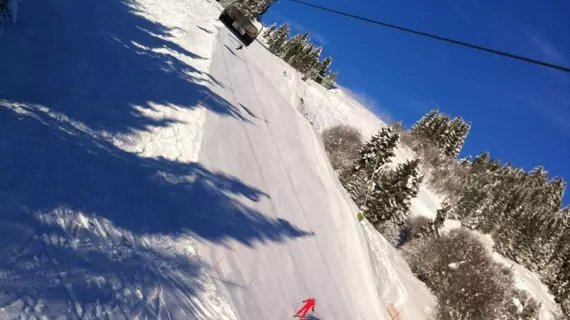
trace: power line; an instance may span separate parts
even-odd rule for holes
[[[352,18],[366,22],[414,34],[434,39],[441,41],[458,45],[486,52],[514,59],[562,71],[570,73],[570,68],[522,56],[489,48],[484,47],[477,45],[432,34],[407,28],[364,17],[359,16],[333,9],[310,3],[299,0],[289,0],[289,1],[321,10]]]

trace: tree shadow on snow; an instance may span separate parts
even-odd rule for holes
[[[221,172],[213,172],[197,163],[182,163],[161,158],[146,158],[124,151],[103,138],[101,133],[124,134],[165,126],[176,121],[172,119],[156,119],[146,116],[145,110],[153,111],[154,105],[175,105],[194,108],[206,93],[216,100],[214,112],[242,119],[239,111],[196,81],[193,75],[200,73],[174,56],[202,58],[167,40],[173,31],[142,18],[126,1],[97,1],[81,2],[66,0],[25,2],[21,9],[19,23],[5,32],[0,39],[0,272],[0,305],[5,313],[56,316],[74,314],[78,318],[133,318],[137,316],[156,319],[169,309],[173,318],[192,319],[204,314],[203,304],[195,302],[195,297],[208,288],[202,265],[192,251],[188,236],[222,244],[233,239],[251,247],[258,242],[277,241],[311,235],[282,220],[271,219],[250,208],[249,203],[266,200],[267,194]],[[150,48],[162,48],[170,53],[154,53]]]
[[[203,58],[170,40],[177,36],[187,36],[181,29],[171,29],[142,17],[129,0],[104,0],[87,2],[64,0],[60,1],[36,1],[20,6],[20,22],[4,32],[0,41],[0,98],[12,101],[42,105],[83,123],[92,129],[116,133],[123,133],[148,127],[165,125],[175,120],[169,119],[152,119],[144,116],[144,110],[152,111],[156,105],[176,105],[194,109],[207,94],[214,95],[205,85],[199,83],[195,76],[201,75],[206,78],[201,82],[219,84],[217,80],[183,62]],[[239,118],[240,111],[225,100],[222,107],[218,106],[212,112]]]
[[[19,111],[0,103],[1,131],[0,160],[0,271],[4,276],[0,286],[0,306],[8,306],[23,298],[28,310],[35,310],[41,296],[45,307],[35,316],[60,314],[66,310],[82,315],[86,308],[96,309],[103,306],[112,312],[130,312],[123,317],[129,319],[139,312],[150,312],[146,300],[165,290],[170,297],[167,303],[185,306],[186,316],[195,312],[183,302],[203,289],[202,266],[195,257],[185,257],[177,253],[169,255],[162,251],[180,245],[171,239],[190,236],[215,243],[235,240],[252,247],[256,242],[281,241],[313,234],[299,229],[282,219],[271,219],[250,208],[248,203],[261,201],[268,195],[221,172],[213,172],[196,163],[179,163],[163,159],[143,158],[117,148],[113,144],[93,136],[68,122],[55,119],[40,109],[20,106]],[[69,307],[69,299],[79,302],[82,312]],[[142,239],[158,239],[158,249]],[[14,313],[21,312],[25,306],[16,305]]]

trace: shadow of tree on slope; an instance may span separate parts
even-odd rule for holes
[[[83,1],[62,0],[58,1],[35,1],[20,7],[20,21],[0,37],[0,99],[42,105],[83,123],[94,130],[104,130],[111,133],[124,133],[152,126],[166,125],[173,120],[165,119],[158,120],[144,117],[143,110],[153,110],[153,105],[175,105],[192,109],[207,95],[215,96],[206,86],[199,83],[196,76],[201,75],[205,82],[220,84],[213,78],[184,62],[203,58],[181,47],[171,39],[188,35],[183,30],[171,29],[143,17],[129,0],[115,0]],[[211,110],[219,114],[242,119],[240,111],[220,97],[221,105]]]
[[[110,143],[80,130],[70,123],[55,119],[38,109],[22,106],[18,112],[4,103],[0,103],[1,140],[0,181],[0,273],[4,274],[0,296],[0,305],[7,306],[24,297],[29,310],[35,310],[41,296],[47,308],[43,314],[57,315],[65,309],[73,311],[69,301],[75,300],[83,310],[100,306],[125,313],[125,318],[132,318],[137,308],[148,313],[148,303],[143,303],[134,292],[140,288],[143,297],[153,296],[152,292],[165,287],[177,309],[187,310],[183,317],[196,311],[186,304],[190,296],[202,291],[201,265],[195,257],[184,257],[179,254],[165,255],[162,247],[178,246],[177,238],[191,236],[215,243],[223,243],[232,239],[253,247],[255,242],[278,241],[312,235],[295,227],[285,220],[268,218],[247,206],[248,202],[261,201],[266,195],[262,192],[220,172],[212,172],[197,163],[180,163],[162,159],[142,158],[117,148]],[[165,238],[157,247],[146,244],[145,239]],[[69,294],[68,286],[73,287],[73,295]]]
[[[144,158],[120,149],[101,137],[99,133],[124,134],[170,125],[175,119],[156,119],[145,116],[144,109],[152,110],[154,104],[179,106],[194,108],[205,93],[219,101],[211,111],[243,120],[238,110],[197,81],[193,75],[201,73],[181,60],[202,58],[167,40],[173,31],[139,16],[129,2],[104,0],[87,2],[63,0],[59,1],[34,1],[21,8],[19,23],[0,38],[0,272],[0,305],[6,313],[55,316],[73,314],[77,317],[98,318],[112,317],[130,319],[137,315],[154,319],[169,310],[174,318],[207,318],[204,301],[196,302],[209,286],[202,266],[191,250],[188,235],[216,243],[235,240],[250,246],[262,241],[281,241],[310,234],[291,225],[287,221],[268,218],[248,206],[248,202],[264,200],[265,194],[224,173],[211,171],[196,163],[182,163],[161,158]],[[169,53],[158,53],[149,48],[166,48]]]

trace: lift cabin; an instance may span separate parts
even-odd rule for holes
[[[223,10],[219,18],[219,20],[225,24],[245,46],[249,46],[258,36],[262,29],[262,24],[254,18],[255,19],[249,19],[242,10],[238,6],[236,2],[234,2]]]

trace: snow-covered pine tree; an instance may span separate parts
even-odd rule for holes
[[[410,131],[417,139],[419,144],[414,147],[421,147],[427,140],[431,144],[438,147],[441,152],[446,155],[455,158],[459,155],[471,125],[459,116],[451,120],[449,114],[440,113],[438,109],[434,109],[425,115],[413,125]]]
[[[332,63],[332,57],[328,56],[330,57],[327,57],[323,60],[318,63],[311,71],[309,75],[309,77],[318,83],[322,83],[322,79],[321,74],[325,74],[325,71],[329,69]]]
[[[490,158],[490,154],[486,152],[479,155],[474,159],[469,172],[461,198],[457,201],[453,211],[466,227],[477,228],[484,218],[484,211],[491,199],[491,187],[495,181],[493,172],[497,170],[501,167],[499,162]]]
[[[421,139],[427,137],[427,132],[429,127],[430,128],[431,127],[433,122],[439,113],[439,109],[433,109],[421,118],[411,127],[410,132],[417,137]]]
[[[449,127],[447,132],[442,132],[440,138],[439,136],[440,141],[441,149],[443,153],[455,159],[459,154],[463,146],[465,140],[470,128],[470,124],[469,124],[459,116],[449,122]]]
[[[250,18],[262,16],[270,7],[270,6],[276,2],[276,0],[241,0],[240,5],[244,9],[244,13]]]
[[[525,265],[535,271],[539,271],[545,268],[547,263],[551,258],[551,248],[556,240],[554,233],[561,232],[557,229],[557,216],[560,211],[563,196],[566,184],[561,178],[555,178],[548,181],[548,172],[541,167],[537,167],[529,173],[529,195],[525,204],[525,212],[518,220],[516,225],[518,230],[515,253],[519,261],[523,261]]]
[[[566,314],[570,314],[570,217],[570,207],[566,207],[562,211],[564,217],[566,217],[565,221],[566,227],[559,240],[555,253],[543,278],[550,290],[554,295],[565,313]]]
[[[565,211],[570,212],[570,206],[569,206],[550,216],[542,230],[542,234],[537,235],[539,242],[536,244],[540,247],[534,251],[539,251],[538,258],[536,262],[538,267],[537,269],[542,275],[546,276],[550,271],[553,261],[556,259],[558,246],[563,235],[570,226],[570,215],[564,213]]]
[[[264,38],[269,38],[271,35],[276,29],[276,24],[274,23],[272,24],[264,30],[263,34],[262,34]]]
[[[362,170],[351,173],[353,174],[349,175],[344,174],[340,176],[340,180],[343,185],[351,197],[358,208],[362,209],[366,201],[366,198],[372,185],[371,181],[371,175],[367,174],[366,170]]]
[[[550,258],[549,264],[549,268],[543,273],[547,279],[551,279],[555,278],[557,273],[565,262],[566,257],[570,257],[570,205],[562,209],[558,215],[559,221],[558,238],[556,242],[556,245]]]
[[[445,150],[446,138],[450,133],[450,124],[451,120],[449,115],[444,113],[439,113],[435,118],[426,131],[427,137],[430,140],[443,152]]]
[[[299,53],[304,49],[306,45],[308,45],[309,36],[308,32],[304,32],[295,35],[285,42],[280,51],[279,50],[279,55],[282,59],[288,63],[290,63],[290,61],[295,55]]]
[[[399,134],[388,127],[384,127],[369,139],[360,150],[357,158],[355,159],[353,167],[349,170],[340,174],[340,180],[343,184],[357,205],[361,207],[364,203],[365,198],[368,193],[369,188],[371,188],[373,176],[379,172],[383,165],[387,163],[391,157],[395,155],[394,150],[399,142]]]
[[[288,24],[289,23],[285,23],[279,27],[276,31],[272,33],[271,37],[267,40],[267,44],[269,45],[269,49],[274,53],[276,54],[280,51],[288,36],[290,32],[290,28]]]
[[[309,43],[305,43],[303,47],[292,57],[288,61],[291,66],[297,70],[301,72],[301,68],[303,64],[303,61],[307,59],[314,48],[314,46],[313,45]]]
[[[512,228],[507,230],[502,227],[506,224],[511,225],[515,225],[515,219],[518,214],[521,201],[522,198],[516,195],[521,195],[522,183],[525,173],[519,168],[515,168],[509,163],[508,163],[496,169],[493,173],[489,172],[490,176],[488,176],[489,181],[493,181],[491,184],[486,186],[490,200],[483,203],[484,207],[480,208],[485,215],[484,219],[481,219],[478,225],[478,229],[484,233],[493,234],[500,231],[500,237],[512,237]]]
[[[411,203],[411,199],[417,195],[422,179],[423,179],[419,169],[419,159],[414,159],[401,164],[394,170],[388,171],[384,171],[375,178],[374,184],[366,205],[364,209],[364,213],[367,218],[380,232],[384,232],[389,228],[393,226],[402,228],[406,221],[408,216]]]
[[[399,134],[389,127],[383,127],[380,131],[372,136],[364,145],[359,152],[359,155],[352,170],[354,172],[364,170],[369,176],[389,161],[389,159],[395,155],[394,151],[399,141]]]
[[[261,18],[269,9],[272,5],[278,1],[279,0],[260,0],[259,3],[259,4],[254,12],[254,13],[257,18]]]
[[[310,48],[310,52],[307,53],[302,60],[299,61],[298,69],[301,73],[308,74],[314,66],[318,64],[320,55],[321,55],[323,48],[321,47],[315,47],[311,46]]]
[[[451,154],[456,158],[460,153],[462,149],[466,139],[470,131],[472,124],[463,120],[463,121],[457,130],[458,131],[457,135],[457,139],[455,143],[455,150],[453,150]]]
[[[337,72],[327,72],[325,75],[323,85],[328,89],[330,89],[337,79],[339,74],[338,70]]]

